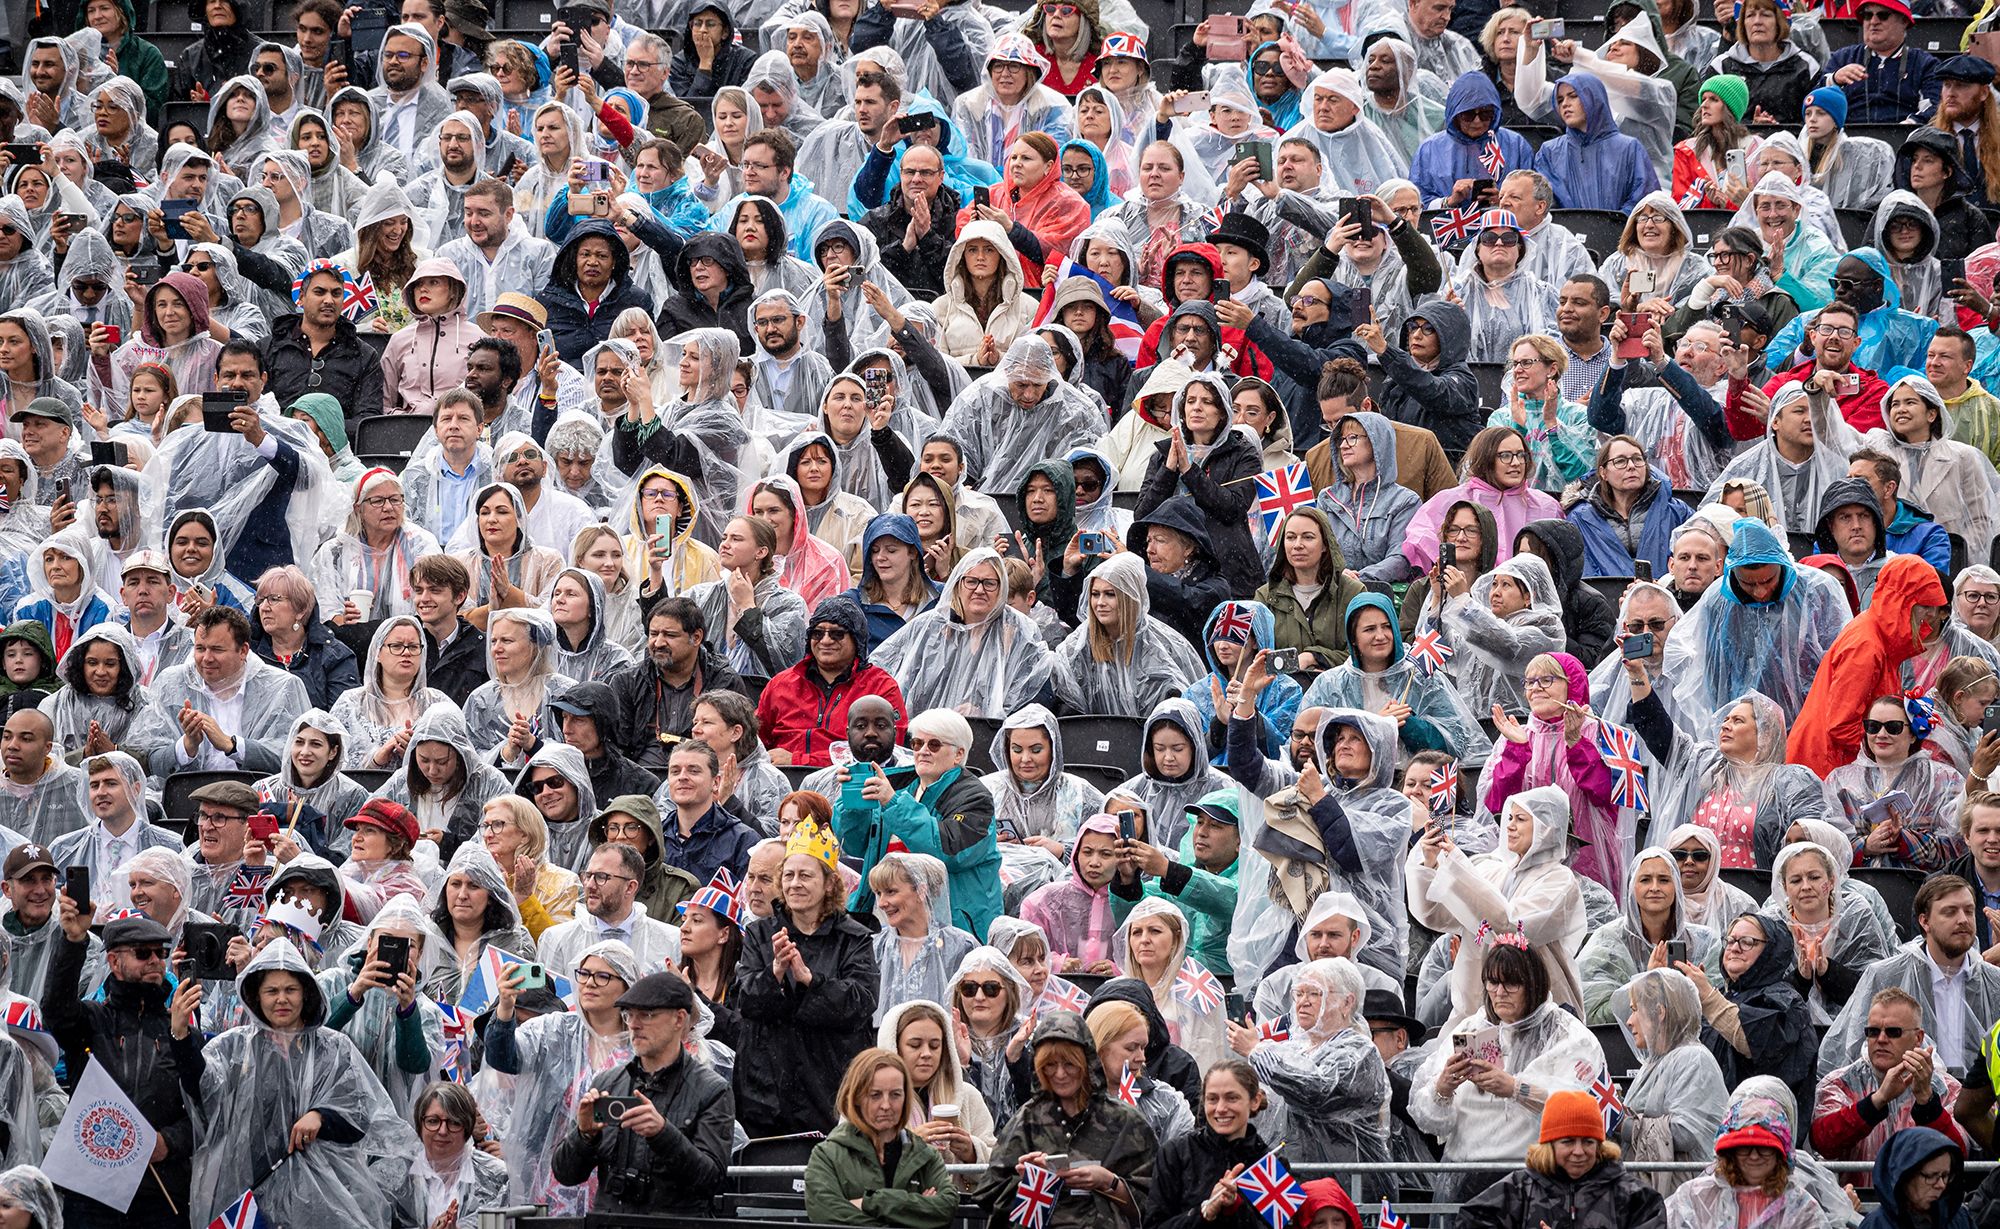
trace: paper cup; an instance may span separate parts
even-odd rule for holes
[[[358,620],[362,622],[370,621],[374,596],[372,591],[368,589],[355,589],[348,594],[348,601],[354,605],[358,613]]]
[[[933,1121],[943,1121],[956,1122],[959,1117],[959,1107],[952,1103],[939,1103],[932,1107],[930,1116]]]

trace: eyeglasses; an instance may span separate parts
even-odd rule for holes
[[[1877,1026],[1869,1025],[1864,1027],[1864,1036],[1870,1039],[1878,1039],[1897,1040],[1903,1037],[1908,1030],[1900,1026]]]
[[[1921,1181],[1927,1185],[1942,1187],[1950,1184],[1952,1174],[1948,1167],[1945,1171],[1936,1173],[1920,1171],[1912,1175],[1909,1180],[1913,1182]]]
[[[1529,368],[1544,365],[1548,361],[1538,356],[1534,357],[1511,359],[1509,365],[1516,369]]]
[[[400,494],[367,497],[361,501],[364,507],[378,511],[405,506],[406,501],[404,496]]]
[[[1273,61],[1267,61],[1254,66],[1252,75],[1262,77],[1279,77],[1284,75],[1284,70],[1281,62]]]
[[[846,629],[838,627],[821,625],[808,630],[807,637],[809,642],[826,641],[838,641],[847,637],[848,633]]]
[[[453,1119],[441,1116],[431,1115],[421,1119],[419,1125],[423,1131],[433,1133],[460,1132],[464,1130],[462,1124]]]
[[[1631,454],[1608,459],[1605,463],[1606,469],[1626,469],[1643,468],[1646,464],[1646,457],[1642,454]]]
[[[967,576],[961,579],[961,585],[966,588],[986,592],[997,592],[1000,583],[998,579]]]
[[[1752,937],[1730,936],[1724,942],[1725,949],[1738,951],[1751,950],[1765,945],[1766,940],[1760,937]]]
[[[1480,527],[1476,525],[1460,525],[1447,528],[1443,533],[1442,537],[1455,541],[1479,537],[1481,533]]]
[[[403,50],[383,50],[380,54],[380,58],[385,61],[401,64],[410,62],[421,58],[421,52]]]
[[[599,988],[609,985],[614,980],[618,980],[618,975],[609,971],[578,969],[571,976],[578,984]]]
[[[514,825],[511,820],[486,820],[479,825],[479,829],[482,833],[495,834],[512,829]]]
[[[1005,984],[999,981],[971,982],[961,982],[958,989],[962,997],[968,998],[985,997],[1000,999],[1005,993]]]
[[[1330,307],[1330,300],[1307,294],[1302,294],[1292,299],[1292,305],[1299,308]]]
[[[627,57],[624,66],[628,73],[632,70],[637,69],[643,70],[656,69],[660,67],[660,61],[654,60],[638,60]]]
[[[592,886],[601,886],[614,881],[620,881],[637,882],[632,877],[613,873],[590,871],[580,876],[581,881]]]
[[[536,793],[545,792],[559,788],[566,782],[559,776],[555,776],[531,780],[530,785],[531,790]]]
[[[1823,325],[1814,324],[1812,331],[1816,336],[1838,340],[1849,341],[1856,339],[1858,335],[1857,330],[1851,327]]]
[[[422,643],[395,642],[397,643],[385,643],[382,647],[385,652],[400,656],[414,656],[422,653],[424,649]]]
[[[1528,458],[1528,452],[1523,449],[1509,449],[1495,452],[1495,462],[1525,462]]]
[[[769,162],[754,162],[746,158],[739,164],[742,170],[749,171],[770,172],[776,169],[775,163]]]
[[[1705,863],[1712,861],[1712,852],[1705,847],[1691,849],[1677,849],[1671,851],[1673,859],[1678,863],[1686,862]]]
[[[197,264],[192,262],[183,266],[183,271],[186,272],[196,274],[209,271],[215,267],[212,261]]]
[[[1646,620],[1629,620],[1624,625],[1624,629],[1630,634],[1636,635],[1647,631],[1658,634],[1667,630],[1669,620],[1665,618],[1654,618]]]
[[[196,817],[198,825],[217,826],[232,822],[247,822],[247,816],[209,811],[198,811]]]
[[[1535,691],[1550,690],[1567,683],[1567,677],[1559,675],[1552,676],[1548,675],[1536,676],[1530,675],[1524,680],[1526,690],[1531,692]]]
[[[608,822],[606,828],[606,834],[608,838],[638,836],[644,834],[646,830],[643,824],[636,821],[624,821],[620,822]]]
[[[1413,337],[1418,335],[1437,336],[1437,331],[1429,322],[1421,320],[1415,320],[1408,323],[1407,328],[1409,335]]]
[[[1908,722],[1904,720],[1890,720],[1886,721],[1864,720],[1863,724],[1865,733],[1872,736],[1878,734],[1900,735],[1908,729]]]

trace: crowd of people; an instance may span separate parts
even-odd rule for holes
[[[1023,1185],[1050,1204],[1033,1229],[1257,1226],[1260,1164],[1373,1167],[1303,1183],[1292,1229],[1361,1229],[1435,1202],[1462,1226],[1982,1229],[2000,1225],[2000,1183],[1963,1170],[2000,1152],[2000,554],[2000,10],[1945,0],[1611,0],[1600,23],[1494,0],[1270,0],[1172,32],[1124,0],[573,0],[517,39],[481,0],[298,0],[275,11],[205,0],[166,58],[133,0],[45,0],[0,20],[0,287],[0,1229],[250,1224],[297,1229],[472,1229],[486,1209],[726,1216],[730,1166],[756,1141],[798,1144],[810,1221],[942,1229],[968,1213],[1008,1225]],[[94,1063],[158,1137],[134,1194],[64,1177],[79,1084]],[[1944,54],[1911,41],[1916,19],[1963,18]]]

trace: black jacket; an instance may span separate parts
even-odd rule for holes
[[[717,651],[704,645],[700,651],[697,666],[685,687],[677,687],[665,679],[648,656],[612,673],[603,680],[617,704],[615,727],[609,735],[623,753],[638,765],[665,767],[672,745],[689,734],[694,700],[707,690],[726,689],[750,695],[742,680]]]
[[[576,684],[563,694],[562,701],[565,706],[583,709],[596,726],[601,750],[597,757],[586,759],[594,795],[602,804],[613,798],[631,794],[652,795],[661,783],[655,776],[634,764],[618,747],[619,704],[615,695],[604,681]]]
[[[1460,455],[1485,423],[1486,413],[1480,406],[1477,378],[1466,364],[1470,340],[1470,325],[1462,308],[1441,299],[1425,300],[1409,313],[1397,340],[1379,358],[1386,377],[1379,409],[1394,420],[1432,430],[1448,454]],[[1421,318],[1437,330],[1441,349],[1436,369],[1426,371],[1408,353],[1409,319]]]
[[[361,684],[357,659],[352,650],[333,636],[327,625],[320,620],[316,609],[305,621],[305,643],[289,662],[280,660],[273,649],[271,641],[261,624],[253,621],[251,648],[265,662],[296,677],[303,684],[312,707],[330,710],[339,695]]]
[[[302,461],[299,451],[289,442],[273,435],[275,454],[268,462],[275,477],[270,487],[245,518],[242,531],[226,551],[225,564],[231,575],[248,579],[251,584],[269,568],[311,562],[296,558],[287,517],[290,504],[297,487]]]
[[[735,1076],[738,1115],[751,1137],[831,1130],[836,1120],[835,1096],[846,1067],[857,1054],[875,1044],[873,1017],[879,993],[879,976],[870,931],[843,912],[824,920],[811,934],[792,925],[781,903],[770,916],[749,925],[735,973],[734,994],[742,1019]],[[781,927],[791,935],[814,978],[806,987],[772,977],[772,940]]]
[[[1198,1116],[1195,1130],[1160,1143],[1153,1170],[1153,1184],[1147,1198],[1144,1222],[1148,1229],[1205,1229],[1212,1224],[1217,1229],[1258,1229],[1266,1223],[1247,1200],[1240,1199],[1235,1207],[1211,1222],[1203,1219],[1201,1210],[1216,1184],[1231,1167],[1253,1165],[1271,1149],[1252,1125],[1241,1140],[1222,1139]]]
[[[1567,520],[1547,519],[1530,522],[1520,530],[1520,534],[1534,536],[1554,561],[1548,564],[1561,599],[1566,651],[1577,658],[1588,671],[1601,661],[1615,634],[1617,613],[1606,598],[1590,587],[1582,584],[1585,550],[1581,531]]]
[[[1188,1052],[1172,1043],[1169,1027],[1154,1000],[1149,986],[1136,978],[1120,977],[1105,982],[1092,997],[1093,1004],[1109,1001],[1125,1002],[1135,1008],[1146,1019],[1149,1032],[1146,1056],[1146,1073],[1148,1078],[1175,1088],[1188,1102],[1198,1121],[1202,1120],[1202,1078],[1196,1062]]]
[[[911,217],[900,192],[893,194],[886,203],[865,213],[860,221],[874,234],[879,246],[881,264],[898,279],[913,296],[925,302],[945,294],[943,272],[954,241],[957,214],[962,204],[955,190],[942,184],[931,202],[931,230],[919,240],[915,250],[906,252],[902,245]]]
[[[46,1027],[62,1049],[72,1087],[92,1056],[167,1142],[167,1156],[150,1167],[160,1182],[141,1181],[124,1224],[159,1224],[186,1219],[194,1130],[183,1092],[197,1097],[202,1031],[193,1028],[185,1041],[172,1039],[167,1006],[168,988],[106,979],[103,1001],[85,1001],[79,984],[89,945],[59,934],[41,993]],[[15,1129],[36,1130],[35,1124],[9,1124]],[[167,1199],[169,1193],[179,1213],[170,1212]],[[84,1200],[85,1196],[70,1194],[67,1199]],[[102,1216],[116,1216],[107,1208]]]
[[[461,707],[472,691],[488,680],[485,633],[461,616],[458,621],[458,630],[448,645],[440,650],[438,640],[426,629],[425,642],[429,686],[443,692]]]
[[[1250,480],[1264,470],[1261,452],[1243,433],[1227,428],[1202,463],[1191,465],[1185,473],[1178,473],[1166,465],[1172,440],[1157,441],[1134,511],[1141,517],[1150,516],[1171,497],[1188,495],[1208,524],[1210,554],[1216,559],[1232,594],[1252,594],[1265,581],[1263,562],[1246,520],[1256,499],[1256,486]]]
[[[264,348],[269,390],[281,408],[287,409],[300,397],[311,391],[325,391],[338,397],[347,413],[346,427],[352,439],[359,419],[382,405],[382,372],[379,354],[358,336],[353,324],[343,316],[336,320],[333,340],[319,355],[318,382],[313,382],[315,356],[300,329],[301,315],[292,314],[276,320]]]
[[[683,1054],[668,1067],[646,1074],[637,1058],[596,1077],[589,1087],[613,1095],[642,1094],[659,1110],[667,1126],[650,1139],[608,1123],[593,1136],[585,1136],[572,1122],[551,1156],[551,1174],[564,1185],[581,1185],[594,1174],[600,1179],[593,1211],[606,1214],[707,1215],[711,1198],[723,1189],[732,1146],[735,1101],[729,1085],[709,1067]]]
[[[1996,221],[1976,203],[1983,184],[1976,184],[1964,167],[1961,147],[1951,134],[1926,126],[1912,129],[1899,148],[1893,174],[1894,187],[1909,190],[1909,168],[1918,149],[1925,150],[1947,161],[1949,181],[1935,210],[1938,240],[1934,255],[1941,259],[1962,259],[1992,239]]]
[[[1165,574],[1147,568],[1147,584],[1153,615],[1182,633],[1197,649],[1203,649],[1203,626],[1216,605],[1235,592],[1219,570],[1205,515],[1192,496],[1181,493],[1136,516],[1126,536],[1126,548],[1144,558],[1147,528],[1155,524],[1175,529],[1196,541],[1196,558],[1180,575]],[[1239,591],[1244,594],[1254,593],[1259,584],[1253,582]]]
[[[613,322],[623,311],[637,306],[650,315],[655,308],[650,296],[631,281],[630,253],[609,222],[592,218],[573,227],[554,258],[548,283],[536,291],[536,299],[547,310],[547,326],[554,335],[558,352],[566,364],[581,367],[584,354],[597,344],[609,339]],[[576,248],[585,240],[593,237],[609,242],[613,258],[613,275],[594,312],[590,310],[576,288]]]
[[[749,326],[749,305],[756,294],[742,249],[731,235],[706,232],[690,238],[669,271],[674,293],[660,306],[657,323],[663,338],[696,328],[711,327],[727,328],[737,335],[743,355],[755,353]],[[689,269],[693,260],[705,256],[718,261],[726,274],[726,288],[714,307],[693,286]],[[774,237],[771,242],[775,251],[782,241]]]

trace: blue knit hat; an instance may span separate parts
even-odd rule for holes
[[[1844,129],[1848,110],[1848,98],[1842,89],[1830,86],[1825,86],[1812,90],[1806,97],[1804,106],[1815,106],[1827,112],[1838,128]]]

